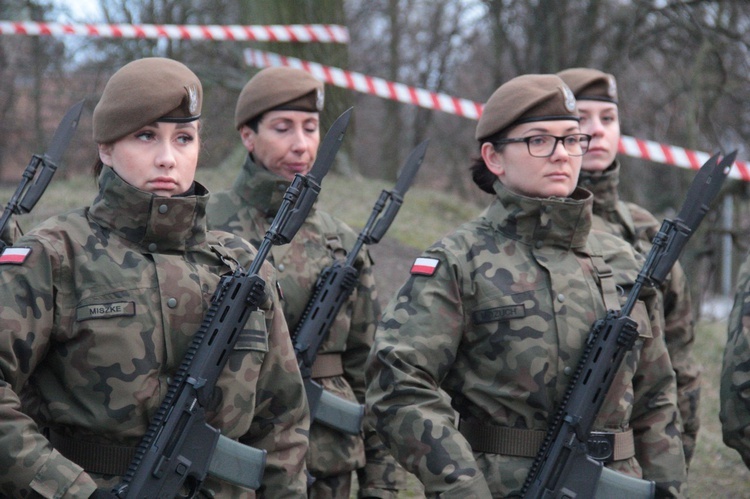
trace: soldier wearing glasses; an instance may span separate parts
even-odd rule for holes
[[[609,309],[619,309],[643,262],[630,246],[610,234],[591,232],[593,195],[575,184],[591,137],[581,133],[575,99],[569,88],[555,75],[524,75],[508,81],[489,98],[476,130],[481,155],[472,166],[473,181],[496,198],[479,218],[462,225],[429,248],[413,264],[410,277],[384,311],[367,365],[367,415],[395,457],[422,481],[427,497],[505,497],[520,492],[532,461],[575,368],[591,324]],[[679,432],[674,375],[664,341],[660,294],[648,289],[631,315],[638,324],[639,338],[615,380],[594,426],[615,448],[604,464],[619,472],[656,481],[658,495],[679,497],[684,493],[685,463]]]

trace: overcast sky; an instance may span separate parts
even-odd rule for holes
[[[61,22],[73,22],[71,21],[92,23],[95,22],[102,22],[100,13],[98,0],[55,0],[55,4],[60,6],[71,13],[72,19],[60,19]]]

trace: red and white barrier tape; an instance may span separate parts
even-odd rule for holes
[[[70,35],[112,38],[161,38],[191,40],[236,41],[285,42],[296,42],[349,43],[348,28],[338,25],[226,25],[162,25],[144,24],[140,25],[124,24],[66,24],[56,23],[0,21],[0,35],[53,36]]]
[[[250,48],[244,50],[245,63],[251,66],[261,68],[275,66],[287,66],[303,69],[322,81],[337,86],[427,108],[441,111],[471,119],[478,120],[481,115],[483,104],[394,82],[308,61]],[[711,156],[707,153],[622,135],[618,150],[621,154],[660,163],[697,170]],[[750,182],[750,167],[746,162],[736,161],[728,176]]]
[[[427,108],[439,110],[471,119],[478,119],[481,114],[483,104],[421,89],[353,72],[264,51],[252,49],[245,49],[244,54],[246,64],[256,67],[285,66],[295,67],[307,71],[320,80],[333,85],[349,89]]]

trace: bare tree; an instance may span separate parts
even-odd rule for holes
[[[15,181],[33,153],[42,152],[53,126],[54,119],[60,117],[66,103],[57,102],[58,97],[64,94],[66,76],[63,71],[65,52],[64,45],[57,40],[50,38],[10,36],[0,39],[0,131],[0,169],[9,169],[8,176]],[[0,11],[5,19],[42,21],[55,10],[49,1],[26,0],[22,2],[10,2],[0,1]]]

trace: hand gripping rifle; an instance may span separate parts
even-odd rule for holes
[[[337,261],[323,270],[317,280],[313,294],[293,335],[294,348],[305,387],[312,419],[341,432],[355,435],[360,433],[364,409],[361,405],[330,393],[312,379],[312,370],[317,354],[340,310],[351,294],[358,281],[358,271],[354,266],[356,258],[364,244],[373,244],[378,243],[392,223],[403,201],[403,197],[410,186],[422,162],[429,141],[425,140],[412,151],[403,168],[396,185],[392,191],[382,191],[364,228],[360,233],[354,246],[349,252],[345,261]],[[387,207],[382,217],[378,219],[387,202]]]
[[[650,498],[655,494],[653,482],[626,476],[603,467],[602,463],[589,455],[593,450],[590,446],[591,429],[603,402],[625,356],[632,348],[638,336],[636,322],[629,317],[643,285],[657,286],[662,283],[678,258],[681,251],[708,211],[734,161],[736,151],[718,162],[718,154],[710,158],[701,168],[694,178],[681,210],[675,220],[665,220],[653,241],[653,245],[621,311],[609,310],[604,318],[597,320],[592,326],[576,370],[553,422],[531,467],[522,491],[523,498]],[[610,446],[605,452],[611,454]]]
[[[238,338],[250,315],[263,302],[265,284],[258,274],[271,246],[289,243],[304,221],[320,190],[320,182],[328,171],[339,148],[351,114],[351,107],[335,121],[321,144],[318,156],[310,172],[305,176],[297,174],[286,191],[280,208],[258,249],[258,252],[246,274],[241,268],[222,277],[201,326],[195,335],[160,407],[152,419],[131,463],[121,481],[111,492],[119,498],[140,499],[195,497],[209,472],[215,477],[246,488],[255,489],[260,487],[265,465],[266,451],[247,446],[220,435],[220,431],[206,423],[206,410],[216,383]]]
[[[63,156],[78,125],[84,104],[83,100],[70,107],[60,122],[54,134],[47,152],[41,156],[34,154],[23,173],[21,181],[15,192],[6,206],[0,220],[0,235],[4,231],[13,214],[25,214],[30,212],[36,204],[46,189],[58,167]],[[0,251],[7,245],[0,240]],[[31,180],[35,181],[30,185]]]

